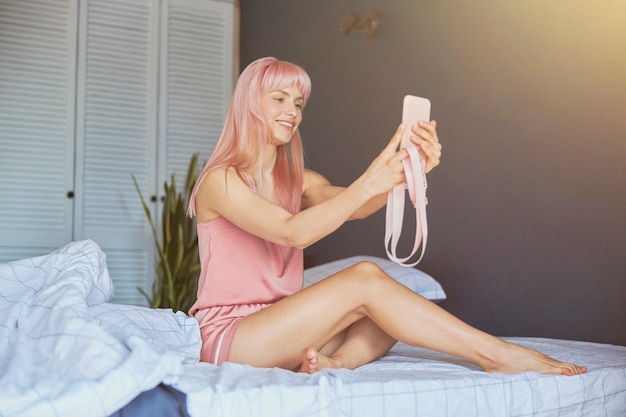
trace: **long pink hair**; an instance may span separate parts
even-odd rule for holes
[[[211,156],[198,177],[190,198],[188,212],[190,216],[196,215],[196,197],[198,189],[210,170],[220,167],[233,168],[242,179],[248,178],[245,174],[250,172],[255,163],[260,160],[262,149],[272,138],[271,131],[264,118],[261,107],[261,97],[268,92],[293,86],[298,87],[306,105],[311,92],[311,82],[307,73],[300,67],[292,63],[278,60],[272,57],[266,57],[257,60],[248,65],[238,78],[221,136]],[[274,195],[281,206],[294,214],[300,210],[302,193],[304,162],[302,144],[299,131],[296,131],[288,144],[278,146],[276,163],[273,171]]]

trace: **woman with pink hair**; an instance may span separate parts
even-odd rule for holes
[[[304,168],[302,146],[298,128],[302,120],[302,112],[311,91],[311,83],[306,71],[294,64],[268,57],[254,61],[240,75],[218,144],[195,184],[189,207],[190,215],[196,216],[201,263],[197,300],[189,312],[199,321],[203,342],[200,360],[218,364],[228,361],[263,367],[279,367],[311,373],[326,367],[355,368],[382,356],[398,341],[439,351],[469,359],[487,371],[508,372],[533,371],[571,375],[585,372],[587,368],[555,360],[534,350],[510,343],[474,328],[389,277],[376,264],[361,262],[303,290],[303,249],[336,230],[347,220],[365,218],[385,205],[387,192],[405,180],[401,161],[407,156],[406,150],[398,150],[403,130],[409,128],[424,160],[426,173],[439,164],[441,149],[434,121],[399,127],[387,145],[362,175],[347,187],[334,186],[320,174]]]

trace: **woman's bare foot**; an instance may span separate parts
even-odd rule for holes
[[[316,349],[308,347],[304,350],[302,354],[302,362],[300,368],[300,372],[308,373],[311,374],[325,368],[341,368],[342,366],[338,361],[331,358],[323,355],[319,353]]]
[[[550,357],[536,350],[524,347],[516,344],[501,340],[497,350],[491,358],[484,357],[479,363],[486,372],[498,372],[510,374],[529,371],[538,372],[545,374],[560,374],[569,376],[586,373],[587,369],[586,366],[580,366],[560,361]],[[300,372],[311,374],[325,368],[340,368],[344,367],[340,361],[323,355],[313,348],[306,348],[302,354],[302,362],[300,368]]]
[[[550,357],[538,351],[505,341],[495,360],[487,360],[485,363],[481,364],[486,371],[490,372],[515,373],[528,371],[532,371],[547,374],[560,374],[569,376],[586,373],[587,369],[586,367],[560,361]]]

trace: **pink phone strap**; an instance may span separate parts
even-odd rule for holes
[[[410,156],[402,161],[406,178],[406,183],[399,184],[389,191],[387,199],[385,235],[385,247],[389,259],[403,266],[411,267],[417,265],[421,260],[424,254],[426,245],[428,232],[427,227],[426,209],[427,201],[426,194],[427,182],[423,169],[421,157],[416,146],[411,143],[404,147]],[[404,214],[405,192],[406,188],[416,212],[416,229],[413,249],[407,257],[397,257],[397,246],[401,234]],[[421,253],[418,260],[410,264],[407,263],[413,255],[417,253],[421,243]]]

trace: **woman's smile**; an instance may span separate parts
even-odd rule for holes
[[[293,85],[289,87],[273,90],[264,95],[262,101],[262,110],[266,121],[271,128],[274,139],[279,143],[286,143],[290,141],[293,134],[297,129],[302,119],[302,111],[304,100],[299,89]]]

